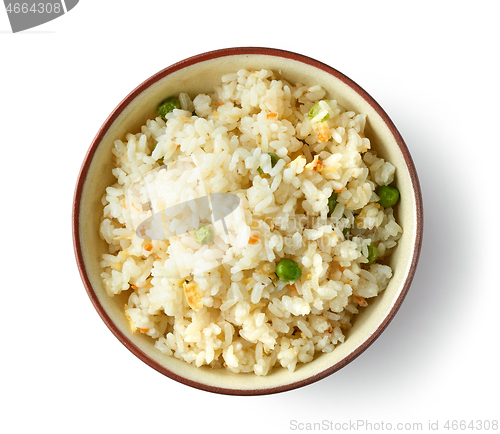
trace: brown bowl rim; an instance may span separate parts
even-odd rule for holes
[[[421,191],[416,169],[409,151],[401,135],[392,121],[379,104],[359,85],[339,71],[326,64],[304,55],[281,49],[262,47],[234,47],[210,51],[187,58],[169,66],[145,80],[123,99],[108,117],[98,131],[86,154],[77,179],[72,208],[72,234],[77,266],[87,293],[94,307],[105,324],[120,342],[137,357],[152,368],[164,375],[180,383],[202,390],[214,393],[230,395],[267,395],[296,389],[316,382],[336,372],[351,362],[366,350],[383,332],[399,310],[408,292],[415,273],[420,254],[423,236],[423,205]],[[285,58],[304,63],[322,70],[336,77],[354,90],[378,113],[393,135],[401,151],[409,172],[415,195],[416,207],[416,234],[414,248],[409,270],[401,292],[390,311],[379,326],[369,338],[342,360],[322,371],[305,379],[271,388],[259,389],[237,389],[221,388],[201,383],[182,377],[167,369],[152,359],[134,344],[118,329],[99,302],[86,271],[80,240],[79,225],[80,205],[83,188],[90,165],[97,148],[109,128],[128,104],[147,88],[171,73],[200,62],[234,55],[262,55]]]

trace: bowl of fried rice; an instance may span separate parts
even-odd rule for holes
[[[72,221],[75,254],[82,280],[91,302],[108,328],[133,354],[160,373],[184,384],[211,392],[238,395],[262,395],[295,389],[329,376],[363,353],[383,332],[400,307],[411,285],[420,253],[423,228],[422,199],[416,170],[405,142],[386,112],[364,89],[336,69],[304,55],[271,48],[240,47],[207,52],[171,65],[144,81],[120,102],[98,131],[83,162],[75,190]]]

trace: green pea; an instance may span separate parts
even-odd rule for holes
[[[165,118],[166,114],[173,111],[175,109],[180,109],[180,104],[179,100],[175,97],[169,97],[159,105],[158,110],[158,115],[164,118]]]
[[[350,234],[351,228],[349,227],[345,227],[347,228],[344,228],[342,232],[345,240],[348,240],[350,236]]]
[[[270,156],[271,162],[271,167],[273,168],[277,163],[280,159],[280,158],[277,154],[268,152],[267,154]],[[259,168],[257,169],[260,174],[264,174],[265,173],[261,167],[257,167]]]
[[[202,245],[206,245],[210,244],[213,240],[214,236],[214,232],[212,227],[208,225],[204,226],[202,226],[197,229],[194,234],[194,239],[198,244]]]
[[[338,193],[333,192],[329,198],[328,201],[328,210],[329,210],[327,215],[330,216],[331,216],[338,202],[337,201]]]
[[[278,264],[276,268],[276,274],[280,280],[288,284],[292,284],[300,278],[302,274],[302,271],[298,263],[290,259],[282,259]]]
[[[367,256],[368,261],[367,265],[370,265],[374,263],[378,258],[378,250],[376,246],[372,243],[368,246],[368,258]]]
[[[376,193],[379,197],[379,204],[385,208],[391,207],[395,205],[398,201],[400,196],[399,190],[395,187],[391,186],[380,186],[376,189]]]
[[[318,115],[321,109],[319,103],[319,102],[315,104],[314,104],[312,108],[310,110],[308,114],[308,118],[311,119]],[[324,122],[328,120],[330,115],[328,114],[326,114],[320,121],[320,122]]]

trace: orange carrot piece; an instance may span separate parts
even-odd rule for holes
[[[254,234],[250,236],[248,244],[254,245],[258,242],[260,238],[258,234]]]

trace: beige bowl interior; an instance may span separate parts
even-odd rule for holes
[[[75,216],[76,222],[75,235],[81,246],[81,273],[94,305],[105,320],[115,334],[130,350],[157,370],[184,383],[211,390],[229,393],[254,393],[258,390],[265,389],[264,393],[293,388],[321,378],[342,367],[365,349],[384,328],[395,313],[407,290],[418,255],[415,246],[420,236],[417,223],[419,196],[418,180],[411,176],[407,164],[409,157],[401,151],[391,130],[370,103],[340,79],[321,69],[289,58],[257,54],[228,56],[202,61],[175,71],[158,80],[140,93],[120,112],[123,107],[119,106],[117,111],[104,126],[102,139],[90,150],[87,175],[82,174],[81,199],[79,203],[79,214]],[[401,193],[401,200],[398,206],[397,219],[405,231],[391,259],[394,276],[387,289],[359,314],[347,336],[345,343],[338,345],[332,353],[319,355],[313,362],[298,366],[294,374],[283,368],[276,368],[267,376],[261,377],[250,374],[234,374],[228,371],[199,368],[165,355],[153,347],[153,340],[139,333],[132,333],[125,317],[123,307],[129,295],[125,294],[111,298],[106,294],[100,276],[101,270],[99,264],[102,253],[106,252],[107,244],[99,237],[99,226],[102,210],[101,199],[107,187],[116,181],[111,172],[113,166],[112,149],[114,140],[123,138],[127,132],[137,132],[147,119],[155,116],[157,106],[165,98],[183,91],[189,93],[192,97],[201,92],[208,92],[219,83],[220,76],[241,69],[272,69],[285,79],[293,83],[319,84],[327,90],[329,99],[334,99],[347,108],[367,115],[367,134],[378,153],[396,166],[396,185]],[[105,126],[116,117],[107,130]]]

